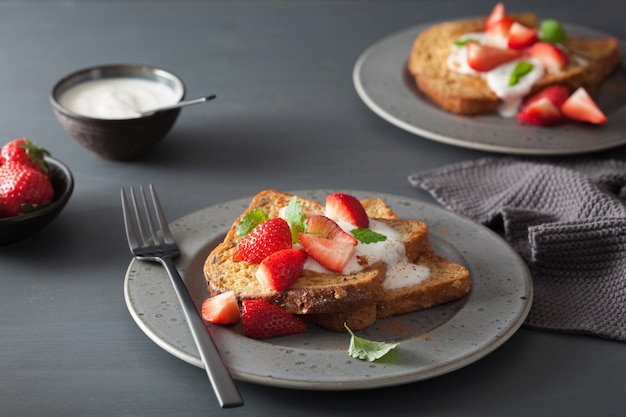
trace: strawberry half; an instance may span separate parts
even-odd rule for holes
[[[600,109],[588,93],[583,87],[579,87],[561,106],[561,110],[565,117],[573,120],[592,123],[595,124],[605,124],[607,121],[607,117]]]
[[[225,325],[234,324],[240,320],[240,312],[238,303],[233,291],[229,291],[208,298],[202,303],[201,312],[203,319],[208,322]]]
[[[316,235],[330,239],[349,243],[355,246],[358,244],[358,240],[353,236],[342,229],[336,222],[325,216],[321,215],[312,215],[307,220],[307,233]]]
[[[567,87],[560,85],[552,85],[554,86],[549,86],[543,89],[537,93],[525,99],[522,104],[522,109],[530,104],[535,101],[543,97],[547,98],[555,107],[560,108],[570,95],[569,90]]]
[[[325,211],[326,216],[335,221],[345,221],[361,228],[365,228],[369,227],[369,219],[365,210],[359,200],[355,197],[351,195],[343,193],[333,193],[326,196]]]
[[[498,2],[494,7],[485,22],[485,29],[489,29],[491,27],[497,22],[503,19],[507,14],[504,4],[502,2]]]
[[[508,34],[508,47],[514,49],[520,49],[528,47],[533,44],[537,42],[539,38],[536,32],[530,28],[518,22],[514,22],[510,27]]]
[[[504,49],[472,42],[467,44],[467,60],[469,66],[475,70],[481,72],[486,72],[500,65],[518,58],[523,55],[520,51],[512,49]]]
[[[555,45],[547,42],[536,42],[524,50],[525,55],[536,58],[541,61],[544,67],[548,73],[555,73],[565,68],[569,63],[569,58],[565,52]]]
[[[303,268],[307,255],[303,250],[293,249],[284,249],[273,253],[266,257],[260,264],[256,274],[256,278],[263,286],[268,287],[276,291],[282,291],[288,288],[296,282],[302,274]]]
[[[236,261],[247,261],[253,263],[259,263],[270,254],[280,250],[292,248],[292,240],[290,228],[286,220],[276,217],[264,221],[257,225],[238,245],[232,255],[232,259]]]
[[[497,47],[504,48],[508,47],[510,29],[515,22],[515,20],[509,17],[503,17],[502,19],[496,22],[491,25],[485,30],[485,34],[488,40],[488,45]]]
[[[563,122],[564,118],[559,108],[552,103],[547,97],[542,97],[530,103],[519,112],[516,117],[519,121],[529,124],[543,126],[555,125]]]
[[[242,303],[242,323],[245,336],[256,339],[261,339],[305,332],[307,327],[304,321],[280,308],[263,300],[244,300]]]
[[[336,272],[341,272],[355,252],[355,246],[351,243],[330,239],[311,234],[303,233],[299,233],[299,239],[300,243],[307,254],[317,261],[321,265],[330,270]]]

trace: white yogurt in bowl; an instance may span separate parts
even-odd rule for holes
[[[126,119],[139,117],[141,112],[152,110],[174,104],[180,100],[181,95],[165,84],[147,79],[127,77],[129,78],[108,78],[86,81],[79,83],[65,91],[59,98],[59,104],[77,114],[89,117],[103,119]]]

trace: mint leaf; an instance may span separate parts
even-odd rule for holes
[[[241,237],[245,237],[249,233],[259,224],[264,221],[268,219],[268,215],[260,209],[255,209],[245,214],[237,226],[237,235]]]
[[[566,42],[567,38],[566,32],[559,21],[554,19],[545,19],[541,24],[539,37],[543,41],[551,43],[558,43],[562,44]]]
[[[298,241],[298,234],[305,231],[306,229],[307,216],[302,213],[302,204],[298,201],[296,196],[293,196],[285,210],[284,217],[290,227],[292,236],[292,242],[295,243]]]
[[[356,359],[365,360],[372,362],[382,357],[395,348],[399,343],[389,344],[391,343],[372,341],[357,337],[345,323],[344,326],[351,335],[350,345],[348,351],[348,355]]]
[[[518,84],[520,78],[528,74],[532,70],[534,66],[530,63],[526,61],[520,61],[515,67],[513,71],[510,76],[508,85],[511,86]]]
[[[465,46],[469,43],[471,42],[480,43],[478,40],[469,38],[468,39],[458,40],[460,41],[455,41],[454,44],[458,46]]]
[[[385,235],[375,232],[370,229],[366,228],[356,228],[351,230],[352,235],[358,240],[362,243],[367,244],[379,242],[386,241],[387,237]]]

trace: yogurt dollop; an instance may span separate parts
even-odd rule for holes
[[[139,117],[141,112],[147,111],[174,104],[181,98],[175,91],[162,83],[138,78],[109,78],[83,82],[72,87],[62,94],[59,100],[60,104],[73,112],[84,116],[102,119],[127,119]]]

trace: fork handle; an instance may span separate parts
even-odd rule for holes
[[[211,336],[205,326],[190,296],[186,286],[179,273],[172,259],[168,257],[158,259],[166,270],[170,278],[183,310],[187,322],[197,347],[203,364],[214,390],[218,400],[222,408],[229,408],[243,406],[243,400],[235,383],[218,350]]]

